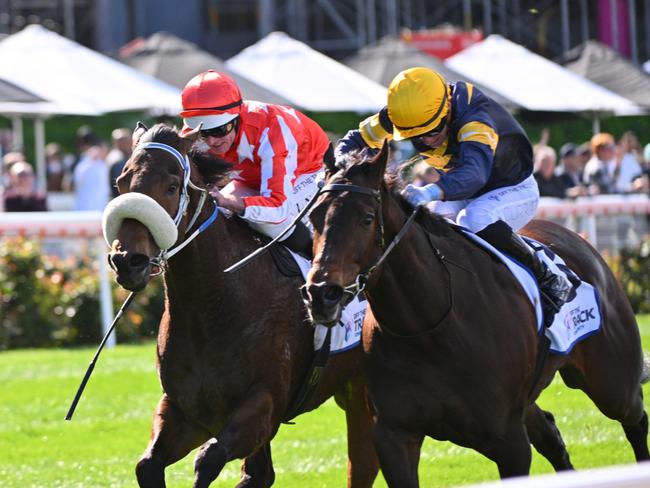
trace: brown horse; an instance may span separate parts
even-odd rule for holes
[[[327,183],[310,216],[315,228],[314,259],[304,293],[311,306],[311,315],[320,323],[335,323],[346,300],[364,287],[370,306],[363,329],[364,371],[377,416],[373,436],[383,474],[391,487],[417,487],[420,448],[425,435],[472,448],[495,462],[502,477],[528,474],[531,460],[530,443],[558,469],[571,469],[569,458],[551,414],[540,409],[533,402],[558,370],[568,387],[582,389],[605,415],[620,422],[638,460],[650,459],[647,444],[648,421],[643,405],[641,383],[646,379],[638,329],[628,300],[603,260],[588,243],[575,234],[551,222],[533,221],[524,233],[551,246],[582,279],[594,285],[600,293],[603,323],[601,332],[577,344],[568,356],[551,355],[536,374],[539,341],[534,308],[503,263],[454,230],[445,220],[421,210],[398,243],[376,269],[384,248],[399,234],[412,210],[392,189],[396,182],[384,180],[387,152],[385,147],[375,159],[360,157],[346,166],[328,168]]]
[[[165,307],[158,333],[157,366],[164,393],[155,411],[151,439],[135,470],[140,487],[165,487],[164,468],[186,456],[192,449],[201,446],[196,458],[194,487],[206,487],[216,478],[227,462],[243,457],[241,487],[268,487],[275,481],[269,446],[309,370],[313,354],[313,332],[306,321],[306,311],[299,294],[300,278],[281,275],[268,253],[235,275],[224,274],[223,269],[260,247],[252,231],[239,220],[218,213],[211,199],[201,208],[201,190],[207,182],[196,161],[186,156],[199,132],[181,138],[175,129],[159,124],[148,130],[140,124],[134,134],[134,151],[117,182],[121,194],[105,217],[107,227],[114,226],[110,262],[121,285],[130,290],[141,290],[160,267],[165,273]],[[360,348],[331,357],[313,396],[301,411],[312,410],[333,395],[346,414],[348,433],[348,487],[370,487],[379,469],[371,438],[372,419],[360,373]],[[177,215],[178,244],[202,224],[207,228],[167,262],[160,251],[175,242],[163,224]],[[135,216],[128,215],[130,196],[137,199]],[[203,171],[213,171],[219,162],[204,162]]]

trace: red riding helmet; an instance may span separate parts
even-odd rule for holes
[[[212,70],[208,70],[194,77],[187,83],[182,92],[182,110],[180,115],[184,120],[185,126],[182,132],[186,133],[202,124],[202,129],[210,129],[224,125],[234,119],[240,114],[242,102],[241,92],[235,81],[225,74]]]

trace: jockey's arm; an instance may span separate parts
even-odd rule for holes
[[[243,215],[245,210],[245,204],[243,199],[233,194],[222,194],[217,187],[212,187],[210,190],[210,195],[215,199],[218,206],[229,210],[239,215]]]
[[[280,124],[270,126],[266,134],[260,141],[257,151],[260,164],[260,184],[259,195],[243,197],[243,202],[245,206],[243,217],[247,220],[259,223],[281,223],[289,217],[289,203],[286,191],[291,191],[291,183],[287,180],[294,177],[299,164],[298,157],[298,146],[292,138],[285,138]]]
[[[385,139],[392,140],[392,135],[393,127],[388,117],[387,109],[385,106],[380,112],[365,119],[360,123],[358,129],[348,131],[344,137],[338,141],[335,151],[335,157],[337,160],[341,156],[355,150],[359,150],[368,149],[377,150],[381,149]]]
[[[441,174],[440,179],[437,184],[444,192],[445,200],[463,200],[471,197],[485,186],[491,175],[494,163],[494,156],[499,139],[494,129],[485,123],[472,121],[462,126],[457,135],[458,153],[455,157],[457,163],[449,172]]]

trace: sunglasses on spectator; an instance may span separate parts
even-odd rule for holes
[[[447,121],[447,117],[443,117],[443,118],[436,128],[435,128],[431,130],[426,133],[413,137],[413,139],[421,139],[425,137],[436,137],[440,135],[442,133],[446,126]]]
[[[205,138],[210,137],[220,138],[225,136],[229,134],[234,128],[236,124],[236,119],[235,119],[221,126],[216,127],[209,129],[201,130],[200,133],[201,137]]]

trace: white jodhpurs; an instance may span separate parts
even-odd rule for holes
[[[323,178],[323,171],[317,171],[317,172],[305,174],[298,176],[294,182],[292,194],[287,195],[287,201],[283,204],[287,206],[287,218],[278,223],[272,222],[262,222],[247,220],[248,224],[257,231],[272,238],[278,236],[292,222],[295,217],[305,206],[311,199],[318,189],[317,182]],[[233,180],[224,187],[220,192],[224,194],[232,194],[239,197],[243,197],[259,195],[259,192],[244,185],[237,180]],[[301,219],[311,231],[311,225],[307,216]],[[289,232],[285,238],[289,236]]]
[[[498,188],[473,199],[456,201],[436,201],[426,205],[430,210],[451,220],[475,233],[480,231],[489,225],[499,220],[503,221],[516,231],[528,223],[534,216],[539,203],[539,189],[532,174],[518,185]]]

